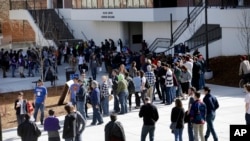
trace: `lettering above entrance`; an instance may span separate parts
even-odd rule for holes
[[[101,17],[103,19],[114,19],[115,17],[113,11],[103,11]]]

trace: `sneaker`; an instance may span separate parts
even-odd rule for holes
[[[96,125],[100,125],[104,123],[105,122],[100,122]]]

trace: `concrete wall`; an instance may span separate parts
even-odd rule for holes
[[[1,0],[0,3],[0,21],[2,24],[2,36],[3,34],[2,44],[6,44],[10,42],[19,42],[34,41],[35,39],[35,33],[31,27],[28,21],[26,20],[21,19],[19,20],[14,19],[14,20],[9,19],[9,10],[10,6],[9,4],[9,0]],[[18,8],[18,4],[22,5],[23,4],[19,3],[16,5]]]

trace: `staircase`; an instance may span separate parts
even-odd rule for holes
[[[185,41],[185,45],[187,45],[191,51],[192,50],[193,50],[201,46],[204,46],[206,42],[206,39],[205,24],[203,24],[189,40]],[[222,30],[220,26],[221,25],[215,24],[208,24],[208,42],[210,43],[214,41],[218,40],[222,38]]]
[[[164,46],[165,50],[166,51],[161,51],[163,52],[168,51],[174,48],[172,47],[171,47],[178,39],[188,27],[190,23],[192,23],[196,18],[202,11],[205,7],[205,5],[202,0],[200,3],[195,6],[191,12],[190,11],[189,17],[185,18],[183,21],[177,28],[173,33],[172,35],[172,39],[167,39],[171,42],[167,44],[169,45],[168,46]],[[162,41],[158,39],[160,38],[156,38],[153,43],[149,46],[149,50],[155,52],[155,49],[156,51],[157,47],[159,47],[157,42]]]
[[[45,38],[50,40],[54,40],[54,42],[58,45],[61,40],[74,40],[73,31],[72,29],[69,29],[69,25],[63,21],[55,11],[54,9],[46,9],[44,10],[29,10],[30,13],[35,21],[39,27]]]
[[[205,3],[204,5],[203,1],[202,1],[197,5],[196,6],[191,12],[190,11],[189,18],[188,17],[185,19],[184,20],[173,33],[172,36],[172,40],[171,44],[172,46],[183,33],[188,27],[190,23],[192,23],[196,18],[202,11],[205,7]]]

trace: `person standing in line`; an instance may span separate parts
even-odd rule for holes
[[[165,95],[166,101],[165,105],[171,105],[174,99],[173,96],[172,88],[174,85],[173,77],[173,73],[171,69],[169,64],[166,64],[164,67],[166,71],[165,84],[166,88]]]
[[[78,82],[78,77],[74,77],[73,80],[74,83],[70,86],[69,90],[70,94],[70,101],[72,104],[72,105],[76,106],[76,94],[79,92],[80,86]]]
[[[188,114],[187,112],[188,116],[190,114],[190,110],[193,103],[195,102],[194,95],[196,91],[195,87],[190,87],[188,91],[188,94],[190,98],[189,97],[188,108]],[[189,119],[188,124],[188,131],[189,141],[194,141],[194,136],[193,127],[191,122]]]
[[[31,121],[30,120],[30,116],[29,114],[25,114],[25,121],[18,126],[17,131],[18,136],[20,136],[22,141],[37,141],[39,136],[41,136],[41,132],[39,128],[38,127],[35,122]]]
[[[115,68],[112,72],[112,85],[113,83],[112,88],[114,99],[114,111],[115,113],[119,113],[120,111],[119,101],[118,96],[117,90],[118,86],[118,77],[119,71],[116,69]]]
[[[190,119],[192,123],[194,131],[195,139],[196,141],[200,141],[199,140],[198,136],[200,136],[201,141],[205,141],[204,133],[203,133],[205,121],[206,114],[207,110],[206,109],[206,105],[202,102],[200,98],[201,94],[200,92],[196,92],[194,98],[195,98],[195,102],[192,105],[190,111]]]
[[[97,68],[99,65],[98,61],[95,54],[94,53],[91,57],[90,61],[89,65],[90,64],[91,73],[92,73],[93,80],[96,80],[97,70]]]
[[[87,91],[85,85],[84,87],[83,81],[79,79],[78,81],[79,85],[79,90],[76,94],[76,102],[77,112],[78,110],[86,121],[86,111],[85,113],[86,99]]]
[[[86,119],[84,119],[84,118],[80,112],[79,111],[75,111],[75,109],[74,111],[76,115],[76,134],[75,141],[80,141],[84,140],[82,138],[82,134],[85,129],[86,123]],[[72,105],[70,106],[74,109],[74,106]]]
[[[218,137],[215,131],[213,123],[215,119],[216,115],[216,111],[219,107],[219,104],[216,97],[215,96],[211,94],[211,91],[209,87],[206,86],[202,89],[204,89],[205,97],[204,96],[203,101],[206,105],[207,109],[206,120],[207,124],[207,128],[205,136],[205,141],[209,138],[211,132],[212,134],[212,135],[214,139],[214,141],[218,141]]]
[[[175,122],[177,123],[176,128],[174,131],[171,132],[173,132],[175,137],[175,141],[180,141],[184,140],[182,139],[182,135],[184,126],[184,110],[183,105],[180,99],[176,99],[175,102],[175,107],[172,108],[171,115],[171,122]]]
[[[241,76],[244,80],[244,82],[248,82],[250,73],[250,64],[246,57],[247,56],[241,56],[240,61],[241,61],[239,69],[239,76]]]
[[[159,117],[158,111],[156,107],[152,104],[151,103],[150,98],[148,97],[146,97],[144,101],[145,101],[145,104],[140,108],[139,115],[140,118],[143,117],[143,125],[141,133],[141,141],[145,141],[146,139],[147,134],[149,133],[149,139],[150,141],[154,141],[155,124],[158,121]]]
[[[140,72],[138,71],[137,70],[136,75],[137,76],[133,77],[133,81],[135,89],[135,101],[136,105],[135,109],[139,109],[140,107],[140,98],[139,94],[141,90],[141,85],[142,81],[141,83]]]
[[[108,87],[109,89],[108,82],[108,77],[105,75],[102,76],[102,81],[103,83],[101,85],[101,103],[103,111],[103,116],[109,116],[109,91]]]
[[[74,106],[72,106],[69,104],[67,104],[64,108],[67,113],[67,115],[65,117],[63,129],[63,132],[62,136],[65,140],[66,141],[75,141],[76,133],[76,121],[77,117],[74,111]]]
[[[128,89],[128,84],[126,80],[125,79],[123,74],[119,74],[118,77],[117,92],[119,99],[120,104],[121,106],[121,110],[119,114],[125,114],[129,111],[127,109],[127,105]]]
[[[155,80],[155,75],[152,70],[152,66],[151,65],[147,65],[147,73],[146,71],[145,76],[148,81],[150,85],[150,88],[147,89],[147,96],[151,98],[151,101],[153,101],[154,94],[152,93],[154,93],[153,89],[155,84],[156,78]]]
[[[82,72],[83,74],[83,65],[85,62],[83,54],[81,53],[79,57],[78,55],[78,69],[81,75]]]
[[[25,62],[23,57],[24,56],[20,55],[18,60],[19,70],[20,76],[21,78],[25,78],[24,73]]]
[[[10,61],[11,71],[12,73],[12,77],[15,77],[15,73],[17,66],[17,61],[14,55]]]
[[[100,109],[101,104],[100,101],[100,91],[98,87],[98,82],[94,80],[93,80],[91,84],[92,89],[91,96],[91,102],[93,110],[93,117],[91,125],[96,125],[97,120],[98,120],[98,124],[97,125],[103,124],[103,120]]]
[[[17,122],[19,126],[23,121],[24,123],[25,117],[24,119],[25,115],[26,113],[27,115],[27,109],[26,100],[23,99],[23,92],[19,92],[17,100],[15,102],[14,108],[16,111]]]
[[[246,125],[250,125],[250,84],[245,84],[244,87],[246,91],[245,102],[245,113],[246,111],[245,115]]]
[[[147,89],[145,86],[147,80],[146,79],[145,74],[143,70],[140,70],[141,84],[141,89],[140,87],[141,91],[140,89],[141,93],[141,98],[144,104],[145,104],[145,100]]]
[[[36,122],[37,118],[38,111],[40,108],[41,116],[40,114],[40,119],[41,125],[43,125],[44,117],[45,102],[48,94],[47,93],[47,89],[43,84],[42,80],[39,79],[37,82],[37,85],[34,90],[34,101],[35,105],[34,118]]]
[[[105,130],[104,128],[105,134],[105,141],[126,141],[126,138],[123,126],[121,123],[122,122],[117,121],[117,115],[114,113],[113,112],[110,116],[111,121],[105,125]]]
[[[50,109],[48,112],[49,116],[45,119],[44,124],[44,131],[47,131],[48,133],[48,141],[60,141],[59,129],[61,128],[59,124],[59,120],[58,119],[54,114],[55,113],[54,110]]]

